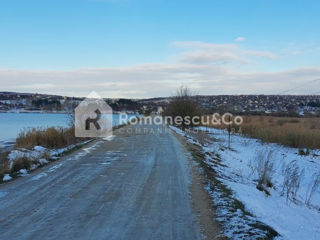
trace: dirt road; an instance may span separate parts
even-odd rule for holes
[[[1,239],[111,239],[119,240],[124,239],[184,239],[203,239],[207,232],[217,231],[216,225],[207,222],[202,226],[199,214],[201,206],[207,206],[192,196],[195,191],[190,191],[190,186],[195,184],[198,178],[193,177],[192,165],[188,159],[188,154],[174,135],[165,126],[146,125],[142,126],[131,126],[120,129],[115,132],[115,138],[110,141],[99,140],[92,143],[80,150],[26,176],[9,183],[0,186],[0,233]],[[213,235],[206,238],[213,239]]]

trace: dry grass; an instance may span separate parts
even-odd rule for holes
[[[16,139],[15,148],[25,148],[29,149],[35,146],[42,146],[51,149],[64,147],[77,142],[74,133],[74,128],[56,128],[53,127],[45,129],[39,128],[34,128],[29,130],[25,130],[20,133]]]
[[[1,152],[0,155],[0,183],[5,173],[9,173],[10,172],[9,169],[9,160],[7,158],[8,152]]]
[[[10,162],[8,159],[8,153],[10,152],[2,152],[4,153],[0,153],[0,183],[2,180],[4,175],[7,174],[14,174],[20,170],[23,169],[29,170],[32,166],[34,164],[40,164],[39,159],[44,159],[48,160],[50,156],[49,156],[48,152],[44,152],[38,159],[29,159],[29,158],[25,156],[14,159],[11,168],[10,167]]]
[[[211,139],[212,140],[204,131],[196,131],[188,130],[187,128],[186,133],[187,133],[195,139],[203,146],[208,143],[209,143]]]
[[[307,193],[306,199],[305,202],[307,206],[310,206],[311,204],[311,200],[313,196],[317,190],[320,190],[320,172],[316,173],[314,173],[312,177],[312,181],[309,186]]]
[[[287,165],[283,171],[284,180],[282,188],[281,194],[286,196],[286,201],[291,200],[295,202],[297,193],[300,187],[302,178],[304,174],[304,169],[300,170],[298,165],[297,165],[296,161],[292,161]]]
[[[258,151],[256,165],[257,163],[256,169],[258,173],[258,182],[257,189],[261,191],[263,191],[268,195],[270,195],[269,190],[266,188],[270,188],[273,186],[273,182],[272,178],[274,173],[274,162],[272,158],[272,151],[268,151],[270,152],[259,152]]]
[[[43,128],[38,128],[28,129],[21,132],[20,133],[17,138],[14,147],[16,149],[22,148],[31,149],[35,146],[42,146],[51,149],[55,149],[65,147],[78,142],[74,134],[74,128],[56,128],[53,127],[45,129]],[[0,155],[0,182],[5,174],[17,172],[21,169],[30,169],[33,163],[38,163],[33,160],[26,157],[22,157],[14,160],[13,163],[12,168],[9,167],[8,152],[2,152]],[[38,159],[42,158],[49,159],[48,153],[43,153],[45,154]]]
[[[301,148],[320,149],[320,118],[303,118],[283,117],[261,116],[243,116],[244,120],[243,124],[241,126],[241,132],[245,135],[262,140],[262,141],[269,142],[279,143],[288,146],[297,148]],[[227,128],[227,126],[220,125],[222,126],[212,126],[214,127]],[[236,132],[239,130],[239,126],[232,126],[232,128],[236,128]]]
[[[22,169],[25,169],[29,170],[30,169],[32,165],[32,161],[26,157],[20,157],[22,158],[15,159],[12,166],[11,172],[14,173],[12,172],[17,172]]]

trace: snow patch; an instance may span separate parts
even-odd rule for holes
[[[20,174],[23,176],[28,175],[28,171],[25,169],[20,169],[19,171],[19,175]]]
[[[115,137],[115,135],[113,135],[103,138],[103,140],[110,141],[112,141]]]
[[[50,162],[46,159],[44,158],[40,158],[42,159],[39,159],[39,163],[40,165],[44,165]]]
[[[32,180],[32,181],[41,179],[42,178],[47,176],[47,173],[41,173],[39,174],[38,174],[30,179]]]
[[[58,169],[63,166],[63,163],[60,163],[50,168],[47,172],[53,172],[57,170]]]
[[[5,174],[3,178],[3,182],[9,181],[13,179],[12,178],[9,174]]]
[[[14,162],[19,159],[23,158],[27,158],[32,162],[37,162],[39,158],[40,158],[45,155],[48,151],[46,148],[39,146],[35,146],[33,149],[33,150],[24,149],[24,148],[18,150],[14,150],[9,153],[8,155],[8,159],[10,163],[9,168],[12,169]]]
[[[51,150],[41,146],[34,146],[32,150],[30,150],[23,148],[17,150],[13,150],[8,154],[8,158],[10,165],[8,166],[12,169],[14,162],[19,159],[23,158],[27,158],[31,163],[30,171],[34,170],[41,166],[48,164],[50,161],[43,157],[48,157],[52,161],[58,159],[61,154],[74,148],[77,146],[81,146],[90,142],[92,140],[88,140],[80,143],[71,145],[67,147],[58,149]],[[77,158],[86,154],[99,145],[96,142],[91,148],[87,148],[87,152],[76,155]],[[28,174],[28,172],[26,169],[22,169],[18,171],[19,176],[24,176]],[[49,173],[54,171],[62,166],[62,164],[59,164],[49,169]],[[39,178],[43,177],[45,175],[39,175]],[[38,177],[32,179],[38,179]],[[2,181],[8,181],[7,179]],[[8,177],[5,178],[8,179]]]

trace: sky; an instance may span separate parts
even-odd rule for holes
[[[186,85],[197,94],[207,95],[230,94],[320,94],[320,1],[316,0],[204,0],[197,1],[162,0],[0,0],[0,91],[34,92],[72,96],[85,96],[94,90],[104,97],[119,97],[138,98],[171,96],[179,86]]]

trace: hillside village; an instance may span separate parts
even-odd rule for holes
[[[0,92],[0,112],[19,112],[23,113],[32,112],[47,112],[68,113],[73,111],[73,109],[85,98],[77,97],[70,97],[54,95],[26,93],[4,92]],[[140,112],[143,108],[138,102],[128,99],[111,99],[107,98],[105,100],[112,108],[115,112],[119,111],[134,112]]]
[[[289,116],[320,115],[320,95],[219,95],[205,96],[197,95],[192,98],[198,103],[206,113],[223,112],[231,112],[239,114],[244,114]],[[75,97],[70,97],[55,95],[7,92],[0,92],[0,112],[70,112],[85,98]],[[173,97],[163,97],[161,98],[139,99],[125,99],[121,98],[117,99],[107,98],[105,100],[112,108],[115,112],[120,111],[125,111],[129,113],[139,113],[141,114],[155,112],[153,113],[161,112],[166,107]]]
[[[214,96],[193,96],[194,100],[202,107],[202,109],[208,113],[220,112],[231,112],[239,114],[273,115],[297,116],[312,115],[319,115],[320,107],[320,95],[216,95]],[[148,108],[152,108],[157,109],[158,107],[165,108],[172,98],[153,98],[141,100],[139,102]]]

